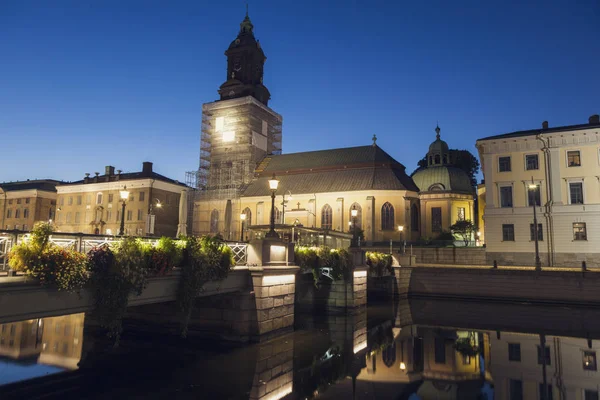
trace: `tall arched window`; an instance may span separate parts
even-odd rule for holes
[[[440,163],[440,155],[438,154],[437,153],[434,157],[435,163],[434,161],[435,165],[441,164]]]
[[[219,214],[218,210],[214,209],[211,213],[210,222],[210,233],[218,233],[219,218]]]
[[[274,209],[274,220],[275,224],[280,224],[281,222],[281,214],[280,210],[276,207]],[[271,215],[269,213],[269,222],[270,224],[270,219]]]
[[[358,229],[362,229],[362,210],[361,205],[355,202],[350,206],[349,210],[350,220],[352,223],[356,222],[356,228]],[[352,216],[352,212],[353,208],[357,210],[357,215],[355,218],[355,222]]]
[[[331,228],[332,230],[332,208],[327,204],[326,204],[322,207],[321,224],[321,228],[330,230]]]
[[[243,215],[244,213],[246,215],[245,224],[247,227],[252,225],[252,213],[250,209],[251,208],[246,207],[243,211]]]
[[[419,212],[418,208],[416,204],[412,204],[411,209],[411,230],[414,231],[419,231]]]
[[[381,230],[394,230],[395,228],[394,207],[388,202],[383,204],[381,211]]]

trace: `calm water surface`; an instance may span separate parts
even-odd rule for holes
[[[193,338],[185,340],[128,324],[118,349],[114,350],[106,337],[87,324],[85,314],[38,319],[0,325],[0,398],[113,399],[372,399],[597,399],[600,388],[597,355],[600,350],[600,310],[422,300],[405,301],[369,307],[354,315],[321,317],[297,316],[295,332],[259,344],[235,345]]]

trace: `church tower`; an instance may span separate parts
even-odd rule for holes
[[[281,154],[282,142],[282,117],[269,107],[270,92],[263,83],[264,65],[266,58],[260,43],[254,36],[254,27],[246,11],[238,33],[225,52],[227,59],[227,73],[225,82],[221,85],[218,91],[220,99],[210,103],[203,104],[200,161],[196,184],[199,190],[200,204],[210,200],[211,205],[197,204],[203,208],[209,206],[208,214],[200,213],[200,221],[194,221],[195,233],[220,233],[226,238],[232,238],[239,212],[236,207],[241,193],[254,177],[254,172],[261,160],[269,154]]]

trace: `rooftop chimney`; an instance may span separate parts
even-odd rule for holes
[[[85,173],[84,183],[88,183],[90,174],[89,173]]]
[[[542,129],[548,129],[548,121],[543,121],[542,124]]]
[[[592,125],[596,124],[600,124],[600,115],[596,114],[595,114],[589,117],[589,124]]]
[[[120,177],[122,170],[118,169],[120,170],[117,170],[116,180],[120,180]]]
[[[105,169],[105,175],[109,175],[110,176],[114,175],[115,168],[113,167],[115,166],[106,166]]]
[[[153,167],[153,163],[151,162],[146,162],[148,161],[144,162],[143,161],[143,166],[142,171],[143,173],[148,174],[152,173]]]

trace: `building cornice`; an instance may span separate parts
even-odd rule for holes
[[[269,107],[260,102],[252,96],[246,96],[246,97],[224,100],[219,100],[214,102],[202,104],[203,112],[207,112],[230,108],[239,106],[244,105],[251,104],[256,106],[260,108],[264,111],[276,117],[280,121],[284,120],[281,115],[277,113]]]
[[[106,191],[116,191],[121,190],[125,186],[129,189],[139,189],[150,188],[150,187],[175,193],[179,193],[187,188],[180,185],[170,183],[149,178],[144,178],[142,179],[106,182],[88,183],[64,185],[57,186],[57,190],[58,194],[99,192]]]

